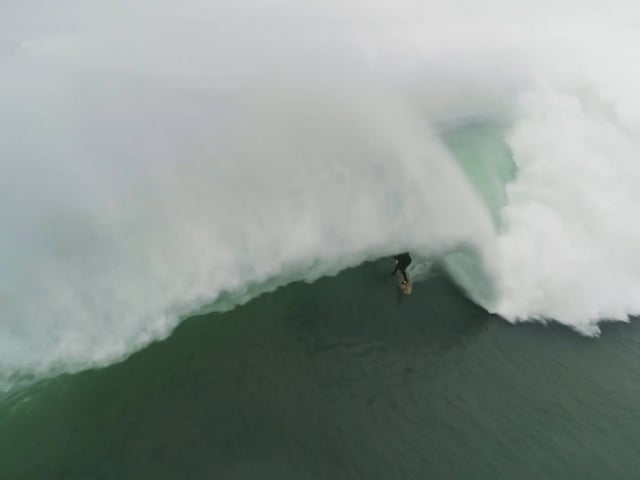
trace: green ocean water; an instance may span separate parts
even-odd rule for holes
[[[310,284],[297,283],[260,297],[228,313],[186,319],[166,341],[158,342],[111,367],[50,379],[0,399],[0,479],[510,479],[631,479],[640,477],[640,328],[637,323],[604,325],[601,338],[586,338],[557,325],[524,324],[515,326],[489,314],[471,302],[436,268],[426,280],[416,284],[412,297],[398,297],[394,278],[389,275],[393,262],[385,258]]]

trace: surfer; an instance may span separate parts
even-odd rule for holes
[[[407,253],[403,253],[397,255],[393,257],[397,262],[397,263],[393,272],[392,275],[399,271],[402,273],[405,283],[409,281],[407,276],[406,269],[412,262],[411,256]]]

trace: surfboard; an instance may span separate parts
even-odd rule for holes
[[[405,282],[404,278],[401,272],[399,270],[396,274],[398,282],[399,287],[401,292],[406,295],[410,295],[412,292],[412,282],[411,278],[408,273],[407,271],[407,274],[408,282]]]

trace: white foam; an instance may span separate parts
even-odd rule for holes
[[[626,320],[629,315],[640,312],[640,225],[634,218],[640,197],[637,187],[640,177],[638,141],[616,120],[575,93],[546,89],[523,97],[521,108],[522,114],[509,141],[518,167],[518,178],[508,189],[509,204],[503,211],[505,233],[500,237],[501,263],[500,287],[502,295],[497,311],[511,319],[545,318],[557,320],[589,334],[598,334],[597,322],[604,319]]]

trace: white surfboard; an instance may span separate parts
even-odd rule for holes
[[[405,281],[404,277],[400,271],[399,270],[396,274],[398,280],[398,284],[401,292],[406,295],[410,295],[412,292],[412,281],[407,271],[407,277],[408,281],[409,282]]]

